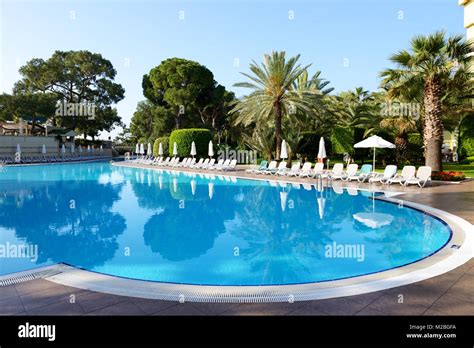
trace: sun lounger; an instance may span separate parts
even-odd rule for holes
[[[372,174],[369,178],[368,182],[370,183],[368,184],[375,183],[380,183],[385,184],[397,174],[397,166],[395,165],[387,165],[385,168],[383,173]]]
[[[263,173],[270,175],[275,175],[278,171],[282,171],[286,169],[287,163],[286,161],[281,161],[278,166],[278,167],[273,169],[269,169]]]
[[[414,166],[404,166],[400,175],[396,175],[392,178],[387,181],[388,184],[398,183],[401,185],[403,185],[405,181],[412,179],[415,175],[416,169]]]
[[[226,166],[227,165],[223,165],[221,169],[222,170],[227,171],[234,170],[236,168],[237,164],[237,160],[235,159],[233,159],[230,163],[230,164]]]
[[[370,164],[363,164],[359,172],[352,175],[349,175],[349,172],[345,180],[347,181],[358,180],[356,181],[363,182],[368,177],[372,170],[372,165]]]
[[[269,165],[265,168],[260,170],[256,170],[255,173],[258,174],[264,174],[266,171],[271,170],[276,170],[277,166],[277,162],[275,161],[271,161]]]
[[[209,169],[213,167],[215,163],[216,159],[215,158],[211,158],[207,164],[200,167],[203,169]]]
[[[417,171],[416,176],[406,180],[402,185],[407,186],[411,184],[416,184],[421,188],[425,187],[426,183],[431,181],[431,177],[432,169],[430,166],[420,166]]]
[[[217,169],[218,168],[222,167],[222,166],[224,163],[224,159],[220,159],[217,163],[218,164],[209,164],[206,169],[213,170]],[[230,159],[229,162],[230,164]]]
[[[313,177],[312,164],[311,162],[305,162],[302,167],[299,173],[298,172],[298,176],[302,178],[305,177]]]
[[[340,175],[335,175],[334,174],[333,179],[340,179],[346,181],[348,177],[355,176],[357,172],[358,168],[358,164],[355,164],[353,163],[348,165],[346,171],[344,172],[339,176]]]
[[[323,178],[338,179],[342,178],[342,177],[344,174],[343,168],[344,168],[342,163],[335,163],[332,169],[332,170],[321,173],[323,174],[318,174]]]
[[[252,168],[246,170],[245,172],[248,173],[256,173],[257,171],[266,169],[268,166],[268,161],[264,160],[262,160],[259,166],[255,166]]]
[[[204,162],[204,158],[200,158],[200,160],[198,162],[191,165],[190,164],[190,168],[199,168]]]
[[[224,162],[219,165],[219,162],[213,169],[217,170],[221,170],[225,167],[229,166],[231,161],[230,159],[226,159]]]
[[[280,171],[277,171],[276,175],[288,176],[292,176],[297,175],[300,171],[300,163],[299,161],[293,163],[290,169],[286,168]]]

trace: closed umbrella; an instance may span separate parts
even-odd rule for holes
[[[43,144],[42,147],[42,154],[46,154],[47,152],[45,144]]]
[[[320,138],[318,153],[317,157],[319,162],[323,162],[324,158],[328,157],[327,156],[325,146],[325,142],[323,137]]]
[[[175,142],[174,141],[173,148],[173,154],[175,157],[178,153],[177,147],[177,143]]]
[[[393,148],[397,147],[393,144],[389,142],[378,136],[374,135],[354,145],[355,148],[373,148],[373,169],[375,172],[375,156],[376,148]]]
[[[140,152],[138,152],[142,155],[144,155],[145,154],[144,145],[142,142],[140,145]]]
[[[196,146],[194,140],[191,145],[191,151],[190,153],[193,158],[194,158],[194,157],[196,154]]]
[[[90,153],[91,151],[91,147],[89,144],[87,147],[87,152]]]
[[[213,157],[214,155],[213,144],[212,139],[209,143],[208,148],[208,155],[209,157]]]
[[[71,150],[70,148],[71,152],[71,153],[75,153],[75,149],[74,144],[71,144]]]
[[[82,145],[79,145],[79,153],[82,153],[83,152]]]
[[[103,145],[100,145],[100,152],[103,153]]]
[[[150,156],[152,155],[152,148],[151,143],[148,143],[147,150],[147,155]]]
[[[64,143],[63,145],[62,143],[61,152],[62,153],[64,154],[66,151]]]
[[[161,141],[159,144],[159,149],[158,153],[160,157],[161,156],[163,155],[163,147]]]
[[[288,156],[286,142],[284,139],[281,144],[281,150],[280,157],[281,159],[285,159],[289,157]]]
[[[21,148],[20,144],[17,144],[16,149],[16,153],[21,154]]]
[[[140,150],[138,142],[135,147],[135,154],[138,155]]]

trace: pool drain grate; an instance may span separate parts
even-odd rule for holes
[[[0,277],[0,287],[3,287],[16,284],[41,278],[45,278],[61,273],[61,271],[60,270],[52,269],[53,270],[36,271],[23,274],[15,276],[10,276]]]

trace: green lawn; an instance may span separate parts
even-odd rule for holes
[[[474,163],[470,163],[472,164],[443,164],[443,170],[446,171],[460,171],[465,173],[466,177],[474,178]]]

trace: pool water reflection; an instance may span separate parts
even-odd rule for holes
[[[155,281],[193,284],[250,285],[290,284],[330,280],[356,276],[385,270],[417,261],[440,249],[450,239],[450,229],[439,220],[416,210],[377,200],[368,192],[325,189],[321,192],[308,185],[271,183],[260,181],[112,166],[106,162],[7,168],[0,175],[0,246],[37,245],[37,259],[22,257],[0,257],[0,275],[60,262],[111,275]]]

